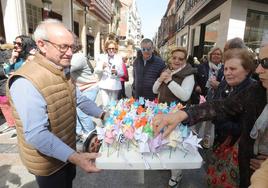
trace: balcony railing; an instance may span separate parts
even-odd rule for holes
[[[183,3],[185,0],[177,0],[176,5],[176,10],[180,8],[180,7]]]
[[[112,10],[112,4],[110,0],[82,0],[84,4],[85,3],[88,6],[90,11],[102,19],[105,23],[109,23],[111,22]]]
[[[185,18],[185,13],[183,13],[183,15],[178,21],[176,24],[176,31],[179,31],[184,28],[185,24],[184,20]]]
[[[193,17],[206,5],[211,1],[213,0],[188,0],[186,1],[185,12],[185,23],[191,19]]]

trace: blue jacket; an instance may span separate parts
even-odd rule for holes
[[[139,57],[134,60],[133,66],[133,75],[134,79],[133,86],[133,92],[134,98],[144,97],[145,99],[154,100],[157,96],[157,95],[153,93],[152,88],[154,84],[154,83],[158,78],[163,70],[166,66],[163,60],[159,57],[155,55],[151,55],[153,56],[148,60],[147,61],[145,66],[144,67],[144,62],[142,57]]]

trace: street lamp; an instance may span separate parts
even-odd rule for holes
[[[42,0],[43,6],[43,19],[45,19],[49,17],[49,12],[51,11],[52,7],[52,1],[48,0]]]

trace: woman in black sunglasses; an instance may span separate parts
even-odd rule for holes
[[[9,103],[8,99],[6,95],[6,82],[8,78],[8,76],[21,67],[26,61],[34,52],[37,48],[35,43],[33,39],[32,40],[30,36],[21,35],[16,37],[14,43],[13,41],[14,47],[14,48],[11,54],[11,58],[1,65],[0,69],[0,79],[1,77],[0,86],[0,107],[5,118],[7,122],[7,126],[3,127],[1,127],[0,132],[0,134],[8,132],[12,130],[15,130],[15,121],[12,115],[11,111],[11,107]],[[11,137],[15,137],[17,135],[12,133]]]
[[[268,162],[267,157],[268,159],[268,44],[266,40],[266,43],[261,47],[259,56],[258,65],[256,71],[262,84],[262,86],[266,88],[266,94],[267,100],[266,105],[262,113],[257,120],[251,132],[251,137],[255,139],[256,139],[254,146],[254,150],[256,155],[256,157],[251,159],[250,164],[252,169],[254,170],[258,169],[260,170],[255,171],[251,179],[251,188],[263,187],[267,187],[268,185],[267,176]],[[262,161],[267,160],[264,162]]]
[[[10,67],[8,68],[11,69],[6,71],[16,71],[26,60],[29,55],[33,55],[34,50],[38,49],[37,48],[35,42],[31,37],[25,35],[21,35],[16,37],[14,43],[13,41],[14,47],[14,51],[13,49],[12,55],[9,62]],[[6,72],[8,73],[10,72]]]

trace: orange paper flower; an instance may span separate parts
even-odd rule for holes
[[[117,119],[122,120],[123,120],[124,116],[125,118],[126,113],[127,112],[123,110],[117,118]]]
[[[137,110],[137,114],[140,114],[146,110],[141,106],[139,106]]]

